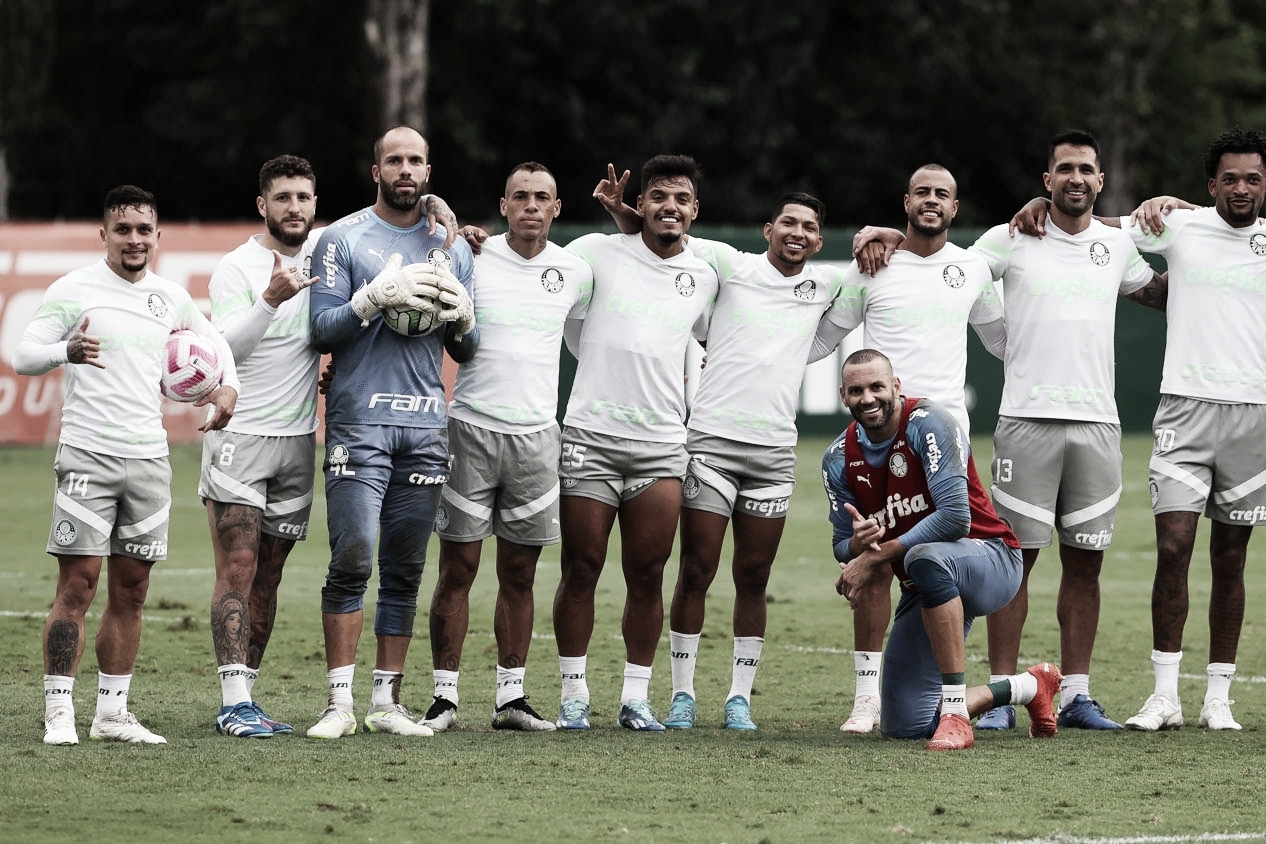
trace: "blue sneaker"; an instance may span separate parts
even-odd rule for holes
[[[293,727],[289,724],[277,721],[271,718],[265,713],[257,702],[252,701],[251,705],[254,709],[261,723],[268,728],[275,734],[289,734],[293,733]]]
[[[725,725],[726,729],[752,731],[757,729],[757,725],[752,721],[749,702],[740,695],[734,695],[725,702]]]
[[[1103,707],[1095,700],[1084,694],[1079,694],[1058,713],[1057,725],[1061,727],[1095,730],[1105,730],[1112,731],[1124,729],[1122,725],[1110,719],[1106,715]]]
[[[648,700],[643,699],[639,700],[631,700],[621,707],[618,718],[618,723],[621,727],[635,731],[656,732],[663,732],[666,728],[655,717]]]
[[[695,722],[695,699],[689,694],[685,692],[677,692],[673,696],[667,716],[662,723],[664,727],[671,729],[691,729]]]
[[[1004,705],[989,710],[979,717],[975,726],[976,730],[1010,730],[1015,728],[1015,710],[1013,705]]]
[[[247,701],[231,706],[223,706],[219,711],[216,717],[216,731],[222,735],[247,738],[271,738],[274,732],[262,722],[258,714],[251,702]]]
[[[589,712],[589,701],[581,698],[573,697],[563,699],[561,704],[559,717],[556,723],[558,728],[564,730],[586,730],[590,729]]]

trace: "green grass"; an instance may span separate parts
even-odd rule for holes
[[[0,567],[0,841],[539,841],[790,842],[817,841],[983,841],[1056,837],[1144,837],[1266,832],[1266,807],[1258,794],[1266,772],[1262,589],[1261,539],[1250,550],[1247,616],[1234,691],[1242,734],[1211,733],[1191,727],[1169,734],[1087,734],[1069,730],[1041,743],[1016,733],[983,735],[969,753],[929,754],[920,744],[840,734],[852,690],[849,610],[836,594],[818,463],[825,440],[807,440],[801,446],[800,484],[770,588],[769,630],[753,703],[758,732],[737,735],[719,728],[729,680],[731,588],[722,572],[710,597],[697,678],[701,726],[660,736],[627,733],[613,726],[624,660],[618,625],[623,592],[617,564],[609,566],[599,586],[597,622],[589,666],[595,728],[585,734],[498,734],[489,729],[496,653],[491,631],[494,580],[490,556],[476,584],[462,676],[462,729],[427,740],[361,735],[326,743],[301,737],[325,703],[324,668],[318,601],[326,560],[323,501],[314,514],[315,535],[292,556],[283,585],[277,627],[257,692],[273,716],[294,722],[299,735],[258,742],[220,738],[211,725],[220,698],[207,621],[212,576],[204,514],[195,497],[197,452],[186,448],[172,454],[176,478],[169,560],[154,570],[131,708],[171,743],[165,749],[88,743],[96,663],[89,646],[76,690],[82,745],[68,749],[42,746],[40,634],[55,582],[55,564],[44,552],[51,501],[51,449],[0,449],[5,532]],[[1103,578],[1103,611],[1092,691],[1118,720],[1131,714],[1151,690],[1149,601],[1154,545],[1146,488],[1146,438],[1127,440],[1126,491]],[[527,676],[527,690],[543,714],[556,711],[559,684],[549,613],[559,574],[557,547],[546,550],[538,577],[536,633]],[[1182,691],[1189,720],[1198,714],[1207,655],[1208,555],[1202,546],[1194,561]],[[1047,551],[1034,574],[1022,660],[1058,659],[1058,632],[1053,613],[1059,565]],[[415,710],[429,702],[431,680],[425,615],[420,613],[403,696]],[[969,640],[969,684],[988,679],[981,628]],[[367,702],[373,639],[362,639],[356,687],[358,709]],[[659,655],[651,698],[662,712],[671,693],[666,647]],[[428,570],[420,603],[427,606],[435,575]],[[987,469],[989,444],[977,439],[982,471]],[[100,594],[89,623],[89,636],[105,597]]]

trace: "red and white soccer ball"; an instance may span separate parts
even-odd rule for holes
[[[167,398],[179,402],[195,402],[211,393],[220,385],[223,373],[223,367],[213,343],[204,335],[189,329],[178,329],[170,334],[166,344],[163,375],[160,384],[161,393]]]

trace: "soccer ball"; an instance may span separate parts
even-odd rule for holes
[[[170,334],[166,344],[163,373],[160,384],[161,393],[167,398],[179,402],[194,402],[206,396],[220,386],[223,370],[216,348],[210,340],[197,332],[187,329],[178,329]]]
[[[441,326],[441,322],[434,311],[430,312],[420,311],[412,308],[388,306],[381,310],[381,315],[387,326],[400,335],[411,337],[419,337],[429,335]]]

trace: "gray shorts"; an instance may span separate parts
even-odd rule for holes
[[[683,507],[711,512],[728,517],[737,512],[762,518],[781,519],[786,517],[795,484],[796,454],[793,446],[761,446],[690,431],[687,446],[690,458],[682,489]]]
[[[120,555],[150,562],[166,559],[171,495],[171,472],[168,457],[141,459],[102,455],[59,444],[54,463],[56,482],[52,525],[46,551],[54,556],[95,556]]]
[[[558,542],[560,537],[558,464],[560,451],[560,433],[556,426],[532,433],[515,435],[500,433],[450,418],[448,428],[451,465],[449,479],[441,494],[441,502],[436,515],[436,531],[443,539],[460,542],[478,541],[493,535],[524,545],[541,546]]]
[[[1250,525],[1266,524],[1266,453],[1261,446],[1266,429],[1266,405],[1246,404],[1223,404],[1170,395],[1161,395],[1153,426],[1154,447],[1149,466],[1149,485],[1154,513],[1204,511],[1209,518],[1224,523]]]
[[[198,490],[201,500],[250,506],[263,511],[261,529],[264,533],[292,540],[306,540],[313,497],[315,468],[315,434],[292,436],[261,436],[217,430],[206,433],[203,444],[202,467]]]
[[[1001,416],[995,428],[992,495],[997,512],[1009,522],[1023,548],[1042,548],[1050,546],[1052,528],[1056,529],[1061,544],[1080,549],[1106,550],[1112,539],[1116,510],[1122,490],[1121,426],[1111,423],[1024,419]]]
[[[601,501],[615,507],[635,497],[661,478],[682,479],[689,460],[685,444],[648,442],[620,438],[566,426],[562,431],[559,470],[561,495],[586,497]]]

